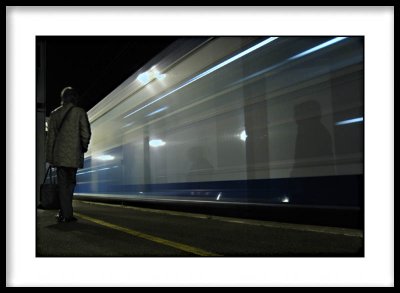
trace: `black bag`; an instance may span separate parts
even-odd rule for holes
[[[46,175],[43,182],[40,187],[40,201],[39,208],[51,210],[52,209],[59,209],[60,207],[59,197],[58,192],[59,188],[52,175],[52,166],[49,166],[47,170]],[[46,183],[46,180],[49,173],[50,173],[50,184]]]

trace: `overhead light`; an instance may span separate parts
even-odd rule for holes
[[[150,81],[150,77],[148,73],[149,72],[145,72],[138,75],[140,76],[137,77],[137,81],[138,79],[142,84],[146,84]]]
[[[337,122],[336,121],[336,125],[344,125],[354,123],[358,123],[363,122],[363,117],[356,117],[358,118],[349,119]]]
[[[149,144],[151,147],[156,147],[163,146],[167,143],[166,142],[160,139],[153,139],[155,140],[151,140],[150,139]]]
[[[149,70],[138,75],[137,80],[143,84],[144,85],[148,83],[152,80],[156,78],[156,79],[161,80],[165,78],[167,74],[163,74],[156,70],[156,66],[152,66]]]

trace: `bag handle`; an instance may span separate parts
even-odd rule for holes
[[[45,184],[47,178],[50,171],[50,182],[51,184],[55,184],[55,180],[53,179],[52,172],[53,172],[52,169],[53,167],[50,165],[47,169],[46,174],[44,179],[43,184]]]

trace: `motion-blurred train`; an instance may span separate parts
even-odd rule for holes
[[[88,112],[92,128],[92,138],[83,169],[78,170],[75,198],[144,202],[169,203],[173,205],[199,205],[211,209],[222,206],[229,210],[246,211],[266,215],[279,215],[279,220],[298,220],[314,211],[319,213],[311,217],[322,219],[329,216],[336,218],[321,222],[335,225],[340,217],[344,221],[353,221],[353,214],[357,214],[354,226],[361,226],[364,190],[363,168],[364,156],[364,38],[355,36],[347,37],[320,36],[304,37],[247,37],[182,37],[151,60],[140,70],[130,77]]]

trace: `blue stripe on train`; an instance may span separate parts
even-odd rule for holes
[[[176,183],[133,185],[121,185],[102,183],[78,183],[74,193],[117,194],[128,196],[133,196],[137,195],[163,198],[195,200],[207,200],[264,203],[276,203],[297,204],[342,206],[359,207],[363,206],[364,188],[363,175],[343,175],[339,176],[330,176],[272,179],[221,181]]]

